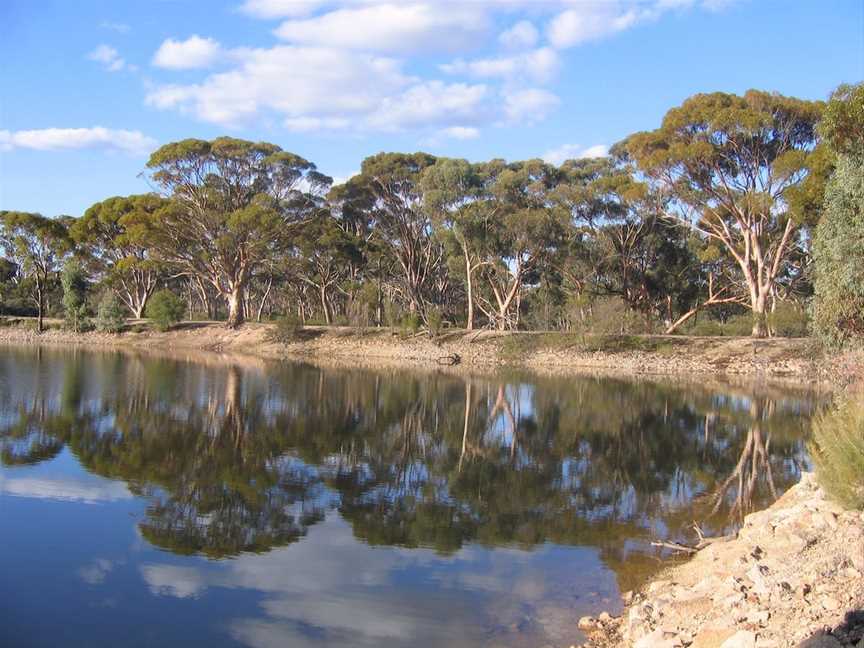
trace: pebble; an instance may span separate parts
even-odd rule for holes
[[[577,627],[581,630],[590,630],[596,628],[597,624],[597,620],[591,616],[583,616],[578,620]]]
[[[756,644],[756,637],[753,632],[741,630],[737,632],[722,643],[720,648],[755,648]]]

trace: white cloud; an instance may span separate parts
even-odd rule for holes
[[[8,151],[17,148],[47,151],[52,150],[95,148],[120,151],[133,154],[142,154],[152,151],[157,145],[157,141],[138,131],[109,129],[97,126],[92,128],[52,128],[14,131],[0,130],[0,150]]]
[[[0,473],[0,494],[5,494],[30,498],[64,501],[78,501],[87,503],[108,502],[131,499],[132,495],[124,483],[91,476],[54,478],[40,477],[20,477],[8,478]]]
[[[153,57],[153,65],[164,68],[173,69],[192,69],[209,67],[218,60],[222,53],[219,43],[211,38],[202,38],[197,35],[193,35],[184,41],[179,41],[167,38],[160,46]]]
[[[87,55],[88,60],[89,59],[103,64],[106,70],[113,72],[122,70],[126,65],[125,60],[121,57],[116,49],[108,45],[102,44]]]
[[[499,42],[506,47],[512,49],[533,48],[537,44],[539,37],[539,33],[536,27],[529,20],[523,20],[518,22],[510,28],[499,35]]]
[[[548,150],[541,156],[544,161],[557,166],[567,160],[588,158],[603,157],[608,156],[609,147],[604,144],[599,144],[586,148],[576,144],[564,144],[556,148]]]
[[[286,120],[305,118],[301,122],[287,122],[304,128],[313,124],[309,119],[354,118],[372,113],[386,98],[406,87],[412,80],[402,73],[400,63],[392,59],[328,48],[279,46],[269,49],[248,50],[237,56],[242,62],[232,70],[208,76],[199,84],[161,86],[147,94],[147,103],[159,109],[175,108],[190,112],[201,120],[226,126],[235,126],[266,113],[274,113]]]
[[[452,139],[465,140],[475,139],[480,136],[480,132],[478,128],[472,127],[454,126],[440,130],[441,135]]]
[[[559,98],[551,92],[537,88],[529,88],[512,91],[505,90],[503,94],[504,100],[504,111],[507,121],[511,123],[535,123],[542,120],[561,103]]]
[[[548,47],[544,47],[519,55],[494,58],[477,59],[471,61],[457,60],[451,63],[441,65],[440,70],[452,74],[459,74],[480,77],[508,79],[523,79],[543,83],[548,82],[556,73],[560,65],[560,60],[556,51]]]
[[[385,98],[379,108],[369,116],[369,123],[374,129],[383,131],[396,130],[412,126],[427,126],[446,123],[450,121],[469,121],[478,122],[483,120],[484,102],[489,92],[486,85],[449,84],[436,80],[416,84],[400,95]]]
[[[403,4],[387,3],[342,8],[317,16],[301,20],[287,20],[275,32],[280,38],[300,44],[380,52],[407,52],[428,50],[453,51],[475,46],[490,24],[484,7],[467,4],[461,5],[428,2]]]
[[[240,7],[240,11],[253,17],[267,19],[304,16],[312,13],[318,8],[325,4],[327,0],[246,0]]]

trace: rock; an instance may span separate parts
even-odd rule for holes
[[[749,623],[764,627],[766,626],[770,618],[770,613],[766,610],[759,610],[755,611],[752,611],[747,614],[745,620]]]
[[[733,635],[735,631],[727,627],[715,627],[702,628],[694,638],[691,648],[718,648],[729,638]]]
[[[622,593],[621,597],[624,605],[630,605],[632,602],[635,594],[631,591],[627,591]]]
[[[590,616],[583,616],[578,620],[577,627],[581,630],[585,631],[595,629],[597,626],[597,621],[594,617]]]
[[[824,596],[821,601],[822,607],[829,611],[833,611],[839,609],[841,604],[834,597],[830,596]]]
[[[607,624],[613,621],[613,617],[609,613],[604,611],[599,615],[597,620],[602,624]]]
[[[665,634],[662,630],[658,629],[636,641],[633,648],[675,648],[681,644],[673,638],[667,638]]]
[[[737,632],[727,639],[721,644],[720,648],[755,648],[756,644],[756,637],[753,632],[741,630]]]

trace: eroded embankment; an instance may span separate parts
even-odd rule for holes
[[[189,323],[164,333],[149,330],[131,331],[118,335],[94,333],[76,334],[60,330],[50,330],[38,335],[32,329],[10,326],[0,328],[0,341],[19,344],[79,344],[91,346],[161,349],[189,349],[250,354],[272,358],[375,360],[383,363],[441,365],[456,361],[463,366],[486,366],[509,365],[549,371],[612,371],[629,374],[716,374],[802,378],[811,382],[824,373],[812,343],[805,339],[702,338],[667,336],[623,336],[589,337],[560,333],[529,333],[449,331],[435,337],[426,334],[408,335],[387,329],[367,329],[308,327],[297,334],[296,339],[287,344],[275,343],[270,338],[271,325],[248,324],[235,331],[214,323]]]
[[[768,509],[747,516],[735,539],[710,544],[685,563],[672,568],[629,599],[622,617],[580,620],[579,625],[588,634],[590,646],[635,646],[639,648],[777,648],[798,646],[805,642],[809,648],[864,647],[864,513],[847,511],[828,500],[812,474],[806,472],[801,480]]]

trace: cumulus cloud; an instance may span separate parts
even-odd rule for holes
[[[483,7],[469,4],[457,5],[430,2],[405,4],[387,3],[346,7],[317,16],[300,20],[287,20],[276,29],[276,35],[284,40],[299,44],[391,53],[431,50],[454,51],[475,45],[489,26],[489,18]]]
[[[50,128],[18,131],[0,130],[0,150],[27,149],[46,151],[70,149],[99,149],[114,150],[132,154],[142,154],[152,151],[157,145],[157,141],[139,131],[110,129],[97,126],[92,128]]]
[[[101,63],[107,71],[115,72],[123,69],[127,66],[125,60],[121,57],[116,49],[106,44],[102,44],[88,54],[86,58]]]
[[[556,148],[548,150],[541,156],[544,161],[557,166],[567,160],[589,158],[604,157],[608,155],[609,147],[604,144],[599,144],[585,148],[577,144],[564,144]]]
[[[167,39],[160,45],[153,58],[153,65],[169,69],[192,69],[209,67],[217,61],[222,53],[220,44],[212,38],[204,38],[194,35],[183,41]]]
[[[560,65],[560,60],[556,51],[548,47],[544,47],[523,54],[493,58],[488,58],[465,61],[460,59],[450,63],[441,65],[440,69],[446,73],[511,80],[518,79],[525,79],[536,82],[545,83],[551,80],[557,72]]]
[[[560,104],[560,99],[554,94],[546,90],[537,88],[528,88],[512,91],[505,90],[503,94],[504,104],[504,113],[507,121],[513,123],[526,123],[531,124],[542,120]]]
[[[535,46],[539,39],[539,33],[536,27],[529,20],[522,20],[500,34],[498,39],[501,44],[508,48],[513,49],[530,48]]]

